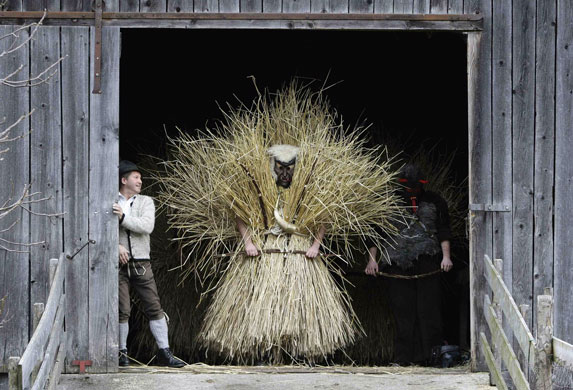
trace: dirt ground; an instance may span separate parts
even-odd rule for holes
[[[210,366],[196,364],[180,369],[164,369],[145,366],[123,369],[117,374],[92,374],[62,375],[58,390],[84,390],[91,389],[136,390],[146,389],[167,390],[192,389],[204,390],[243,389],[278,390],[294,389],[309,390],[323,389],[342,390],[374,389],[395,390],[490,390],[488,373],[472,373],[465,367],[446,369],[432,369],[420,367],[346,367],[342,366],[324,367],[295,367],[291,366],[273,367],[250,367]]]

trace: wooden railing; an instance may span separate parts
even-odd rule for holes
[[[64,363],[67,339],[64,326],[65,306],[65,292],[64,288],[65,278],[65,257],[62,253],[58,259],[50,259],[50,291],[44,311],[41,304],[34,304],[35,329],[22,357],[10,357],[8,367],[10,390],[55,389]]]
[[[514,388],[518,390],[552,390],[552,365],[554,361],[567,366],[573,366],[573,346],[553,336],[553,293],[551,288],[546,288],[543,295],[537,296],[537,338],[534,338],[512,296],[504,282],[501,274],[503,267],[502,260],[496,259],[494,263],[486,254],[484,258],[485,264],[485,276],[493,294],[493,300],[486,293],[484,297],[484,315],[490,330],[493,350],[484,332],[480,333],[481,345],[491,376],[491,382],[501,389],[509,389],[502,373],[502,361],[505,366],[513,382]],[[504,325],[510,328],[525,360],[521,365],[504,330]],[[528,379],[521,367],[529,369],[532,374]]]

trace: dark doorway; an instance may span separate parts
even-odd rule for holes
[[[120,87],[120,158],[139,161],[142,153],[163,157],[165,152],[165,135],[176,135],[176,127],[185,131],[194,131],[221,119],[220,106],[250,103],[257,93],[251,75],[259,89],[277,90],[294,78],[315,80],[331,87],[325,92],[333,106],[348,124],[361,123],[371,125],[366,133],[371,143],[398,142],[406,157],[424,147],[443,157],[452,156],[451,180],[465,189],[463,196],[468,197],[464,182],[468,174],[466,38],[460,33],[349,31],[229,30],[151,30],[123,29],[122,36]],[[443,277],[445,337],[449,343],[469,346],[469,291],[467,239],[454,254],[455,271]],[[358,364],[381,364],[389,361],[388,354],[373,354],[370,358],[354,359]],[[196,361],[195,344],[190,342],[179,354],[188,361]],[[357,275],[351,282],[368,284],[366,277]],[[176,351],[183,336],[176,336],[173,344]],[[355,274],[359,273],[364,265],[356,265]],[[139,348],[138,353],[145,355],[147,348]],[[146,345],[140,336],[138,345]]]

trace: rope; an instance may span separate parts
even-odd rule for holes
[[[427,273],[412,275],[408,275],[392,274],[381,272],[377,272],[377,276],[378,275],[390,278],[403,279],[418,279],[427,277],[443,272],[441,271],[443,270],[439,269]]]
[[[377,272],[377,275],[389,278],[402,279],[419,279],[435,275],[442,272],[441,268],[433,271],[421,274],[411,275],[407,275],[393,274],[382,272]],[[306,251],[297,250],[291,251],[286,251],[278,249],[265,249],[263,250],[259,250],[259,252],[270,254],[282,253],[287,254],[298,254],[305,255]],[[223,258],[226,257],[230,257],[234,255],[246,255],[246,251],[239,251],[237,252],[232,252],[225,254],[216,255],[215,257]],[[360,272],[348,272],[347,275],[364,276],[368,276]],[[336,256],[334,254],[330,254],[318,254],[322,257]]]
[[[298,254],[305,255],[307,251],[295,250],[291,251],[287,250],[275,249],[264,249],[258,251],[263,253],[270,254],[278,254],[276,253],[285,254]],[[221,258],[234,256],[235,255],[246,255],[246,251],[240,251],[236,252],[232,252],[225,254],[216,255],[215,257]],[[336,255],[330,254],[319,254],[319,256],[324,257],[334,256]]]
[[[440,273],[443,271],[440,269],[439,269],[426,273],[413,275],[409,275],[393,274],[381,272],[377,272],[377,275],[389,278],[402,279],[419,279],[435,275],[436,274]],[[347,274],[355,276],[370,276],[366,274],[361,272],[350,272]]]

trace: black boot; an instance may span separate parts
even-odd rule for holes
[[[157,355],[158,358],[157,363],[160,366],[166,366],[176,368],[180,368],[186,365],[183,361],[173,356],[173,354],[168,347],[163,349],[159,349]]]
[[[119,366],[124,367],[129,366],[129,359],[127,355],[127,349],[122,349],[124,350],[119,350]]]

